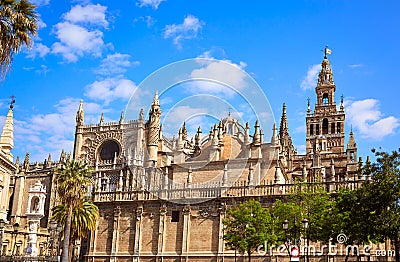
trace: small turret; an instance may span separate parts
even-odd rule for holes
[[[124,111],[122,111],[121,114],[119,122],[119,124],[123,124],[124,120]]]
[[[355,140],[354,135],[352,128],[351,128],[349,140],[347,144],[346,155],[347,153],[348,162],[355,162],[357,158],[357,145]]]
[[[101,116],[99,124],[102,125],[104,124],[104,113],[102,113]]]
[[[260,134],[259,126],[260,128],[259,122],[260,121],[256,120],[254,127],[253,144],[255,145],[259,145],[261,141]]]
[[[273,132],[271,139],[271,142],[272,146],[276,146],[279,145],[279,139],[278,137],[276,124],[274,122],[272,130]]]
[[[246,121],[245,128],[244,142],[246,145],[250,144],[250,140],[249,129],[250,129],[248,121],[247,123]]]
[[[30,155],[28,151],[25,156],[24,162],[23,165],[23,170],[25,171],[29,171],[30,166],[30,162],[29,157]]]
[[[82,126],[84,123],[84,113],[83,104],[83,100],[80,100],[80,104],[78,110],[76,114],[76,126]]]

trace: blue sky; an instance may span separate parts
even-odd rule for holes
[[[0,86],[0,124],[4,122],[10,96],[15,94],[17,102],[14,110],[15,122],[15,140],[14,155],[23,157],[26,151],[30,152],[32,161],[42,161],[51,152],[53,159],[58,159],[61,149],[71,151],[75,126],[75,113],[82,98],[85,103],[85,123],[98,123],[103,111],[105,115],[105,121],[118,120],[132,93],[146,77],[163,66],[180,60],[201,57],[214,58],[229,61],[252,76],[266,95],[275,118],[280,119],[282,103],[286,102],[291,135],[299,152],[304,152],[305,136],[305,113],[309,96],[313,107],[315,100],[315,77],[323,57],[321,50],[327,45],[332,49],[331,62],[337,88],[335,100],[338,104],[341,94],[345,96],[346,124],[346,143],[352,125],[361,156],[369,155],[371,147],[381,147],[385,150],[392,150],[399,147],[400,116],[398,108],[398,74],[400,54],[400,17],[398,13],[400,3],[396,1],[226,1],[131,0],[113,1],[76,0],[70,1],[34,0],[40,17],[40,31],[31,50],[22,50],[15,58],[11,72]],[[178,112],[198,112],[199,104],[184,104],[172,115],[178,124],[188,116]],[[233,105],[235,111],[247,122],[245,110],[237,105]],[[203,135],[209,130],[209,123],[203,121]],[[225,98],[228,94],[222,92],[212,92],[215,96]],[[265,130],[265,140],[269,140],[270,130]],[[229,111],[226,107],[220,110],[221,114]],[[189,127],[194,129],[199,120]],[[172,130],[166,130],[167,134],[174,134]]]

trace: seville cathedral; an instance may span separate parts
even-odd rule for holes
[[[315,91],[317,101],[313,110],[309,100],[306,112],[306,153],[301,155],[295,151],[291,137],[284,103],[278,131],[277,125],[267,127],[273,130],[272,137],[265,137],[257,122],[242,124],[229,114],[206,133],[199,127],[194,137],[190,139],[185,123],[177,132],[176,139],[163,136],[160,123],[162,107],[156,92],[147,119],[142,108],[137,120],[126,120],[122,115],[119,122],[105,123],[103,114],[99,123],[90,124],[84,123],[84,102],[80,103],[76,116],[76,126],[74,148],[70,155],[63,151],[56,161],[49,156],[43,163],[30,163],[28,152],[24,159],[14,158],[11,152],[13,148],[13,106],[10,106],[0,140],[0,218],[6,221],[1,250],[2,254],[30,254],[43,255],[48,248],[49,238],[54,242],[60,241],[58,235],[51,234],[51,224],[52,208],[57,202],[53,171],[64,161],[71,158],[87,161],[93,170],[93,183],[90,189],[91,195],[100,212],[97,228],[87,239],[74,243],[74,253],[80,255],[81,261],[235,261],[235,253],[224,244],[224,230],[222,222],[228,208],[250,197],[256,198],[265,206],[272,204],[275,199],[287,193],[296,178],[324,182],[328,191],[332,192],[343,186],[354,188],[365,178],[356,172],[363,159],[357,157],[357,144],[351,131],[345,145],[345,110],[342,97],[340,103],[336,104],[335,95],[336,88],[329,60],[324,56]],[[257,262],[257,253],[253,258]]]

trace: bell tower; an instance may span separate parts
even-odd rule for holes
[[[338,110],[334,97],[336,89],[334,82],[332,70],[330,67],[330,62],[327,55],[331,54],[331,50],[326,47],[324,51],[325,55],[321,65],[321,71],[319,72],[317,85],[315,89],[317,100],[313,113],[311,112],[310,103],[308,100],[308,106],[306,120],[307,131],[306,136],[306,154],[319,152],[324,153],[344,153],[344,125],[345,117],[343,101],[343,96],[341,99],[341,103]]]

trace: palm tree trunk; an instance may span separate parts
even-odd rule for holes
[[[62,257],[61,262],[69,262],[69,249],[70,235],[72,219],[72,206],[69,206],[68,209],[67,217],[66,218],[66,222],[64,230],[64,236],[62,253]]]

